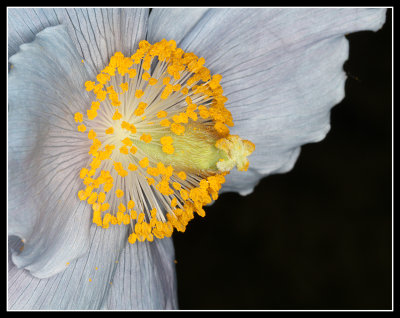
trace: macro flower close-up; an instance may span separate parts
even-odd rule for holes
[[[344,98],[346,75],[342,66],[348,58],[349,45],[345,35],[360,31],[378,31],[385,21],[387,10],[380,8],[66,8],[8,8],[8,310],[179,310],[175,254],[173,239],[175,235],[186,235],[193,219],[207,218],[207,208],[227,192],[235,192],[245,196],[252,193],[257,184],[266,176],[290,171],[299,157],[301,146],[323,140],[330,129],[330,110]]]

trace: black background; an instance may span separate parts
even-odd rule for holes
[[[177,266],[179,309],[251,310],[256,309],[289,310],[302,309],[353,310],[392,309],[392,22],[390,8],[384,28],[377,32],[360,32],[349,35],[350,57],[343,67],[348,74],[345,99],[331,111],[331,132],[322,142],[303,146],[299,159],[290,173],[265,177],[250,195],[243,197],[234,193],[223,194],[211,207],[207,207],[205,219],[197,216],[189,224],[185,233],[174,234]]]

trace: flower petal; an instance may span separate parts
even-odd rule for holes
[[[27,271],[23,269],[18,269],[9,259],[8,284],[8,305],[10,310],[67,310],[128,309],[167,309],[176,308],[177,304],[176,293],[175,270],[173,261],[174,253],[171,239],[156,240],[152,242],[140,242],[124,247],[127,241],[127,232],[125,227],[113,227],[105,230],[92,225],[91,230],[91,245],[88,253],[76,260],[64,265],[65,270],[49,278],[39,279],[33,276]],[[21,246],[15,236],[10,238],[9,246],[17,254]]]
[[[48,27],[60,24],[60,22],[56,10],[52,9],[34,8],[8,8],[7,12],[8,32],[8,55],[11,56],[17,53],[21,44],[30,42],[34,40],[36,34]]]
[[[256,8],[258,9],[215,9],[207,11],[188,31],[179,44],[186,51],[192,51],[197,55],[205,58],[207,67],[214,73],[218,73],[223,76],[221,84],[228,99],[226,106],[232,113],[236,125],[231,130],[231,134],[237,134],[255,143],[256,149],[250,158],[250,168],[257,170],[253,174],[255,180],[248,179],[241,188],[233,181],[238,180],[235,175],[228,177],[222,191],[237,191],[248,194],[261,177],[269,174],[286,172],[292,168],[298,156],[301,145],[322,140],[330,129],[329,122],[330,109],[344,97],[344,85],[346,77],[342,67],[348,56],[348,42],[343,35],[362,30],[378,30],[385,21],[385,9],[294,8],[290,9]],[[174,16],[167,8],[163,14]],[[180,32],[176,32],[178,38],[183,36]],[[169,30],[166,35],[174,37]]]
[[[175,8],[171,9],[165,8],[155,8],[150,12],[147,39],[150,43],[154,43],[160,41],[164,38],[168,40],[172,39],[175,40],[178,45],[185,36],[198,22],[209,9],[205,8]]]
[[[76,197],[81,185],[79,174],[80,167],[89,157],[87,150],[90,144],[86,136],[77,131],[76,124],[73,119],[75,112],[87,109],[90,104],[90,98],[84,88],[84,83],[88,78],[88,74],[82,65],[80,57],[63,26],[49,27],[39,33],[34,42],[22,45],[20,52],[12,56],[9,61],[14,65],[9,74],[8,91],[9,102],[8,135],[9,209],[8,230],[10,235],[17,235],[26,243],[22,253],[13,256],[13,260],[18,267],[24,267],[38,277],[47,277],[56,273],[63,269],[66,262],[79,256],[86,252],[89,243],[90,207]]]
[[[126,245],[119,260],[119,266],[117,267],[113,278],[112,287],[108,296],[107,301],[102,309],[112,310],[146,309],[177,309],[177,296],[174,257],[174,250],[172,239],[168,238],[151,242],[142,242]]]
[[[125,55],[131,54],[136,48],[139,41],[145,37],[147,26],[148,9],[108,8],[56,8],[52,9],[48,8],[8,8],[9,48],[9,56],[17,52],[19,45],[32,41],[35,34],[42,30],[46,27],[61,24],[66,25],[68,32],[80,54],[85,61],[87,67],[93,71],[92,75],[97,75],[108,62],[109,58],[117,51],[121,51]]]

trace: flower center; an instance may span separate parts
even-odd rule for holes
[[[85,115],[77,112],[74,117],[80,132],[85,133],[92,142],[89,152],[91,159],[79,172],[84,186],[78,193],[79,200],[86,200],[93,208],[93,222],[106,229],[111,225],[124,224],[132,228],[128,239],[129,243],[172,236],[174,229],[184,232],[188,223],[194,216],[194,211],[201,216],[206,215],[203,206],[218,198],[218,192],[225,181],[224,176],[236,166],[240,170],[247,170],[248,164],[247,156],[254,152],[254,144],[235,135],[230,135],[228,126],[233,126],[232,114],[223,106],[227,99],[220,84],[221,75],[214,75],[204,66],[205,60],[176,47],[176,42],[163,40],[152,45],[146,41],[140,41],[138,50],[130,57],[126,57],[120,52],[116,52],[110,59],[109,63],[96,77],[97,82],[87,81],[85,85],[87,91],[92,91],[96,97]]]

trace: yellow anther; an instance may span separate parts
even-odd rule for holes
[[[122,115],[117,109],[112,117],[113,120],[118,120],[122,118]]]
[[[169,114],[164,110],[162,110],[158,112],[157,115],[158,118],[163,118],[167,116]]]
[[[181,90],[181,93],[184,95],[188,94],[189,91],[187,87],[183,87]]]
[[[168,85],[170,83],[170,79],[171,78],[167,77],[165,78],[164,78],[162,82],[163,82],[163,85]]]
[[[172,92],[172,86],[171,84],[167,84],[167,85],[164,89],[160,96],[161,99],[167,99]]]
[[[137,147],[136,147],[133,145],[130,149],[130,153],[135,154],[137,151]]]
[[[168,144],[172,144],[173,140],[174,139],[170,136],[164,136],[160,138],[160,141],[162,145]]]
[[[219,121],[217,121],[214,126],[215,130],[218,132],[221,137],[224,137],[229,135],[229,129],[226,125]]]
[[[98,82],[104,85],[105,84],[110,80],[110,75],[102,73],[101,73],[99,74],[98,74],[96,78]]]
[[[144,141],[146,143],[150,143],[152,139],[152,136],[149,134],[147,134],[143,133],[140,138],[140,140]]]
[[[111,99],[111,105],[115,107],[117,107],[121,105],[121,103],[118,98],[119,97],[114,97],[116,98]]]
[[[118,221],[117,217],[114,215],[112,215],[111,218],[111,224],[114,225],[119,224]]]
[[[120,86],[122,88],[123,92],[129,91],[128,90],[128,83],[127,82],[125,83],[121,83]]]
[[[135,243],[137,239],[137,235],[135,233],[131,233],[128,238],[128,242],[131,244],[134,244]]]
[[[185,172],[183,171],[179,172],[177,174],[180,179],[185,180],[186,180],[187,176]]]
[[[105,228],[108,228],[112,218],[112,215],[108,213],[106,213],[103,219],[103,226],[101,227]]]
[[[148,72],[144,72],[142,75],[142,79],[145,81],[148,81],[150,78],[151,77],[149,73]]]
[[[131,139],[128,137],[127,137],[123,139],[122,142],[123,144],[129,147],[131,147],[133,143]]]
[[[94,188],[94,186],[90,185],[86,187],[84,191],[85,191],[85,195],[89,196],[92,192]]]
[[[114,128],[112,127],[110,127],[106,129],[105,132],[107,134],[113,134],[114,132]]]
[[[100,192],[98,195],[97,200],[98,203],[104,203],[104,202],[106,198],[106,196],[104,192]]]
[[[158,176],[160,173],[159,169],[156,167],[152,167],[148,166],[146,171],[149,175],[154,176]]]
[[[137,107],[135,111],[134,110],[134,114],[137,116],[139,116],[143,115],[144,111],[146,108],[147,107],[147,103],[141,102],[140,102]]]
[[[97,134],[93,131],[95,130],[91,129],[88,134],[88,139],[93,140],[96,136]]]
[[[129,78],[133,78],[135,77],[137,73],[136,69],[130,69],[128,70]]]
[[[115,162],[113,163],[115,170],[119,171],[117,170],[122,170],[123,168],[123,166],[121,162]]]
[[[121,147],[120,148],[120,153],[127,155],[129,152],[128,147],[127,146],[123,146]]]
[[[177,182],[173,182],[173,185],[174,189],[179,190],[181,189],[181,184]]]
[[[146,157],[143,158],[143,159],[139,161],[139,165],[143,168],[146,168],[149,164],[149,159]]]
[[[175,152],[175,148],[170,144],[167,144],[162,146],[162,151],[165,153],[169,154],[173,154]]]
[[[98,110],[100,106],[100,102],[96,101],[93,101],[91,105],[91,108],[95,110]]]
[[[126,121],[122,121],[121,126],[121,128],[129,130],[130,124]]]
[[[154,78],[150,78],[148,83],[151,87],[152,86],[158,83],[158,80]]]
[[[90,185],[93,181],[93,179],[89,177],[85,177],[83,182],[86,186]]]
[[[160,125],[163,127],[170,127],[171,124],[169,120],[168,119],[164,119],[160,121]]]
[[[189,198],[189,194],[187,190],[183,189],[181,189],[180,192],[180,194],[184,201],[185,199],[185,201]]]
[[[93,223],[94,223],[98,226],[102,226],[103,225],[102,222],[101,215],[101,211],[99,211],[95,210],[97,211],[93,211],[93,221],[92,219]]]
[[[157,213],[157,212],[156,208],[153,208],[153,210],[152,208],[150,212],[151,218],[155,218]]]
[[[130,209],[134,208],[135,204],[133,200],[129,200],[127,204],[127,208]]]
[[[108,65],[109,66],[107,66],[101,71],[104,73],[108,74],[112,76],[115,76],[115,68]]]
[[[95,82],[91,81],[86,81],[85,83],[85,87],[87,91],[89,91],[93,90],[95,86]]]
[[[169,187],[169,184],[168,179],[167,179],[163,177],[161,181],[156,185],[156,187],[162,194],[167,196],[173,194],[173,190]]]
[[[121,170],[117,171],[118,175],[122,177],[126,177],[128,174],[129,173],[125,170]]]
[[[138,223],[142,223],[144,221],[145,215],[144,213],[140,213],[138,216],[137,221]]]
[[[205,119],[209,118],[210,115],[207,107],[203,105],[199,105],[198,107],[200,118],[201,116],[204,120]]]
[[[77,112],[76,114],[75,112],[74,118],[75,122],[76,122],[78,123],[83,121],[83,114],[79,112]]]
[[[144,91],[140,89],[137,89],[135,93],[135,97],[137,98],[141,98],[144,94]]]
[[[92,192],[87,201],[89,205],[90,204],[96,203],[95,202],[97,199],[97,194],[96,192]]]
[[[124,204],[122,203],[120,203],[118,207],[118,211],[119,211],[123,213],[126,211],[126,208]]]
[[[188,117],[186,113],[181,113],[178,115],[174,115],[172,118],[174,122],[179,124],[180,123],[188,123]]]
[[[181,88],[181,84],[176,84],[172,86],[172,90],[175,91],[179,91]]]
[[[129,170],[132,171],[136,171],[137,170],[137,166],[131,163],[130,163],[128,167]]]
[[[94,158],[90,164],[91,168],[96,170],[100,165],[101,164],[101,160],[97,158]]]
[[[88,177],[92,177],[95,173],[95,171],[96,170],[93,169],[89,170],[89,171],[87,175]]]
[[[102,90],[98,91],[96,94],[96,98],[100,101],[104,101],[107,95],[107,92]]]
[[[113,185],[112,183],[107,183],[103,186],[105,187],[103,188],[105,192],[108,192],[112,189]]]
[[[151,56],[148,55],[147,54],[143,60],[142,67],[143,69],[148,71],[150,69],[151,61]]]
[[[135,134],[137,130],[136,131],[136,127],[132,124],[131,125],[130,123],[129,128],[128,130],[133,134]]]
[[[146,177],[146,179],[148,183],[150,186],[154,184],[155,182],[154,178],[150,177]]]
[[[96,84],[93,89],[93,93],[96,94],[98,94],[101,90],[102,92],[102,90],[104,86],[103,84],[99,83],[100,84]]]
[[[183,135],[185,131],[185,127],[183,125],[175,123],[172,123],[170,127],[171,131],[178,135]]]
[[[127,225],[130,224],[130,215],[128,214],[124,214],[123,219],[123,224]]]
[[[80,178],[83,179],[84,179],[89,171],[87,168],[82,168],[80,172]]]
[[[171,205],[172,208],[175,208],[177,205],[177,199],[175,196],[171,201],[170,205]]]
[[[87,131],[86,130],[86,126],[83,124],[82,124],[78,126],[78,131],[83,132]]]
[[[79,192],[78,190],[78,196],[81,201],[84,200],[86,200],[87,196],[84,190],[80,190]]]
[[[115,192],[116,196],[119,198],[121,198],[124,194],[124,193],[121,189],[117,189]]]

